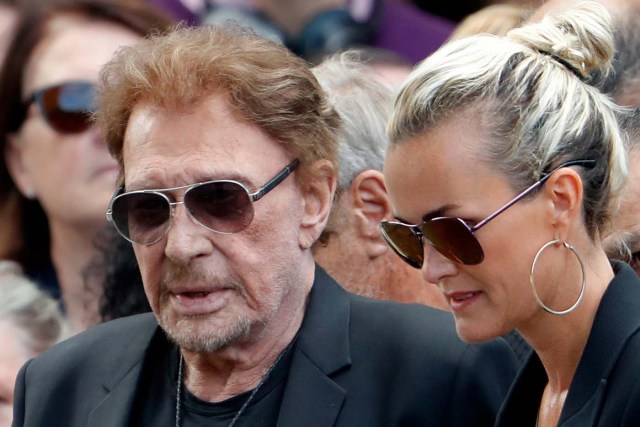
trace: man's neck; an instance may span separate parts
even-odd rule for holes
[[[252,336],[259,337],[254,341],[232,345],[215,353],[199,353],[182,350],[185,368],[184,377],[185,385],[192,394],[205,401],[218,402],[255,388],[278,359],[281,353],[285,351],[296,335],[302,323],[306,307],[308,296],[307,291],[307,298],[301,298],[293,309],[283,306],[276,315],[262,331],[251,331]]]

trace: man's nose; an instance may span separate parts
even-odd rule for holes
[[[176,263],[187,264],[194,258],[206,255],[211,251],[211,244],[205,235],[211,232],[197,223],[191,216],[183,202],[173,205],[174,213],[169,228],[166,235],[165,251],[165,255]]]

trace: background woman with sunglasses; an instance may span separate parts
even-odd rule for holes
[[[454,312],[458,334],[466,341],[484,341],[517,328],[535,350],[521,371],[499,415],[498,426],[639,426],[640,418],[640,282],[629,265],[608,261],[601,240],[627,175],[624,144],[616,123],[617,108],[588,82],[591,75],[602,74],[610,67],[613,45],[611,21],[603,6],[587,1],[576,8],[510,32],[507,37],[476,36],[452,42],[424,61],[408,78],[397,101],[389,129],[392,144],[385,162],[385,177],[397,221],[380,224],[385,238],[400,256],[422,272],[427,282],[437,283]]]
[[[85,292],[82,271],[96,252],[93,243],[94,234],[106,225],[104,213],[113,190],[118,169],[98,131],[89,121],[99,69],[119,47],[136,43],[153,30],[165,28],[169,21],[146,3],[110,0],[60,0],[46,3],[25,15],[16,28],[16,36],[9,48],[0,83],[0,179],[0,200],[20,191],[20,223],[12,226],[21,229],[22,245],[8,257],[21,263],[27,274],[55,292],[58,285],[67,315],[74,330],[82,330],[95,321],[97,297]]]

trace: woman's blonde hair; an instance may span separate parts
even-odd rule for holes
[[[396,144],[437,127],[442,120],[468,113],[480,113],[488,139],[478,158],[510,177],[515,190],[521,190],[567,160],[592,159],[598,161],[594,168],[583,171],[585,223],[593,238],[610,216],[626,180],[627,172],[625,147],[615,119],[619,108],[587,82],[592,74],[605,75],[611,67],[613,44],[611,19],[603,5],[593,2],[583,2],[576,8],[554,16],[546,16],[541,22],[514,29],[503,38],[487,35],[478,35],[450,42],[420,64],[409,76],[397,100],[388,129],[391,143]]]

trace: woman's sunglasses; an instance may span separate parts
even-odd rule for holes
[[[95,109],[95,83],[83,81],[69,81],[37,90],[28,98],[25,104],[25,113],[31,103],[35,103],[40,113],[48,125],[57,132],[70,134],[80,133],[91,127],[91,116]]]
[[[426,220],[420,225],[412,225],[394,221],[383,221],[378,225],[383,237],[391,247],[402,259],[415,268],[422,268],[424,260],[424,243],[426,242],[444,256],[454,262],[466,265],[475,265],[481,263],[484,258],[484,252],[474,233],[493,219],[545,183],[554,172],[562,168],[572,166],[581,166],[589,168],[594,168],[596,160],[575,160],[563,163],[536,182],[499,209],[474,226],[471,226],[461,218],[453,217],[439,217]]]
[[[122,236],[130,242],[145,245],[151,245],[162,239],[169,230],[176,205],[183,204],[194,221],[209,230],[226,234],[237,233],[249,226],[254,216],[253,202],[257,201],[274,188],[293,172],[299,164],[299,160],[294,160],[257,191],[250,193],[243,184],[230,180],[219,180],[166,189],[133,191],[124,193],[121,187],[111,201],[106,214],[108,219]],[[185,189],[183,201],[172,201],[165,193]]]

